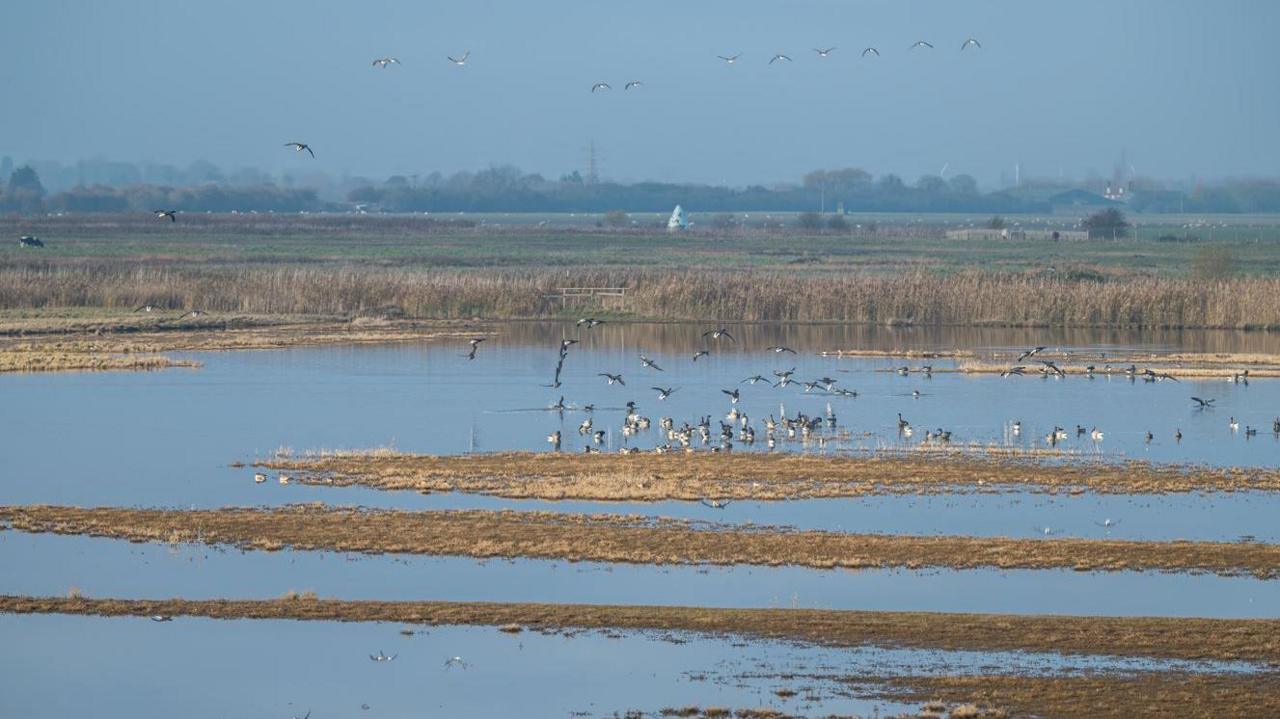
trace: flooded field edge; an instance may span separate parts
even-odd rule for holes
[[[1150,494],[1195,492],[1280,491],[1280,469],[1160,464],[1142,461],[1108,462],[1067,457],[1037,460],[1033,457],[980,456],[960,450],[939,453],[897,452],[835,456],[695,453],[589,454],[502,452],[459,455],[418,455],[380,449],[365,451],[332,451],[294,456],[283,454],[255,462],[256,467],[278,471],[280,478],[318,485],[358,485],[375,489],[479,493],[515,499],[572,499],[614,501],[699,500],[703,499],[760,500],[867,496],[881,494],[937,494],[963,490],[992,492],[1030,488],[1046,492]]]
[[[106,598],[0,596],[0,613],[157,617],[192,616],[219,619],[281,619],[504,627],[513,632],[527,628],[673,630],[793,641],[829,646],[869,645],[954,650],[1045,652],[1076,655],[1101,655],[1201,661],[1237,661],[1275,664],[1280,662],[1280,619],[1231,620],[1145,617],[1087,617],[793,609],[738,609],[695,607],[319,599],[302,594],[273,600],[110,599]]]
[[[199,543],[268,551],[287,549],[499,558],[525,558],[641,564],[681,564],[793,566],[828,569],[945,567],[955,569],[1071,569],[1077,571],[1144,571],[1204,573],[1271,580],[1280,575],[1280,545],[1255,542],[1162,542],[1098,539],[1021,539],[996,537],[859,534],[734,525],[632,516],[474,510],[406,511],[296,505],[273,509],[233,508],[206,510],[0,506],[0,524],[12,530],[170,543]]]

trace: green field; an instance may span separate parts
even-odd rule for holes
[[[616,229],[596,226],[597,215],[454,215],[440,219],[417,216],[343,215],[183,215],[176,224],[147,216],[76,216],[0,219],[0,237],[11,238],[0,245],[0,266],[114,261],[125,264],[344,264],[423,268],[631,268],[788,269],[822,272],[893,272],[905,269],[1100,272],[1107,274],[1154,274],[1174,277],[1190,274],[1206,246],[1227,249],[1235,270],[1249,275],[1280,276],[1280,216],[1189,218],[1159,216],[1138,218],[1134,239],[1076,242],[945,240],[945,229],[980,225],[987,219],[963,216],[848,216],[849,231],[816,233],[800,230],[792,215],[758,213],[735,218],[737,222],[773,222],[772,226],[699,227],[674,235],[654,226],[661,218],[649,214],[631,217],[639,225]],[[1026,227],[1071,227],[1072,218],[1005,218]],[[21,249],[15,239],[21,234],[35,234],[47,242],[45,249]],[[1161,237],[1196,238],[1190,241],[1159,241]],[[445,224],[462,219],[475,226]]]

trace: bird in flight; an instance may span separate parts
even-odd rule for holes
[[[650,387],[654,390],[658,392],[658,400],[664,400],[666,399],[677,390],[675,388]]]
[[[961,48],[962,51],[971,46],[981,49],[982,47],[979,41],[971,37],[966,39]]]
[[[159,309],[157,306],[149,304],[145,304],[140,306],[134,310],[135,313],[139,312],[150,313]]]
[[[767,378],[760,375],[754,375],[756,376],[749,377],[743,380],[740,384],[749,383],[753,385],[763,381],[768,382]]]
[[[625,386],[625,382],[622,375],[620,374],[599,373],[598,376],[605,377],[609,385],[618,384]]]
[[[731,341],[737,341],[730,334],[727,329],[722,327],[717,329],[704,332],[702,336],[705,337],[710,336],[714,339],[718,340],[724,337],[728,338]]]
[[[693,358],[694,363],[701,357],[709,356],[709,351],[705,350],[699,350],[694,353]]]
[[[1033,356],[1046,349],[1046,346],[1038,346],[1024,352],[1015,360],[1015,364],[1021,362],[1026,359]]]
[[[861,56],[864,57],[871,55],[880,56],[879,50],[874,47],[867,47],[862,51]]]
[[[780,60],[784,60],[791,63],[792,59],[788,56],[780,53],[774,55],[769,62],[769,64],[773,64],[775,62]]]
[[[603,89],[610,90],[612,89],[608,83],[602,82],[598,82],[592,86],[591,90],[592,94],[599,90]]]
[[[933,45],[923,40],[919,40],[908,49],[914,49],[922,47],[926,47],[933,50]]]
[[[598,325],[605,323],[605,320],[601,320],[594,318],[583,318],[575,322],[576,326],[581,326],[586,325],[588,329],[593,328]]]
[[[293,148],[297,153],[306,150],[314,159],[315,154],[308,144],[299,142],[289,142],[284,144],[284,146]]]
[[[187,317],[198,318],[202,316],[207,313],[197,309],[193,309],[178,317],[178,319],[183,319]]]
[[[1197,403],[1199,408],[1204,408],[1211,407],[1216,400],[1217,399],[1202,399],[1194,396],[1190,398]]]
[[[168,622],[172,621],[172,617],[168,615],[153,615],[151,618],[152,621],[157,622]]]
[[[731,403],[734,404],[738,403],[740,396],[740,391],[736,388],[732,390],[722,389],[721,392],[727,395],[731,398]]]
[[[469,360],[474,360],[480,343],[484,342],[487,338],[474,338],[469,341],[470,345],[470,349],[466,357]]]
[[[820,57],[825,58],[833,51],[838,48],[834,47],[824,48],[826,49],[816,48],[813,49]]]
[[[385,662],[394,661],[397,655],[395,654],[387,655],[380,650],[377,655],[369,655],[370,659],[377,662]]]
[[[716,56],[720,59],[731,65],[735,63],[741,55],[741,53],[730,56]]]
[[[462,66],[465,65],[469,57],[469,49],[461,57],[457,58],[451,56],[447,56],[447,59],[454,64],[458,66]]]
[[[376,59],[372,62],[372,66],[375,66],[384,69],[391,65],[396,65],[401,64],[397,58],[388,56]]]
[[[454,666],[458,666],[463,669],[466,669],[469,665],[461,656],[455,656],[446,660],[444,664],[445,668],[448,669]]]
[[[723,509],[728,506],[730,502],[728,500],[702,499],[700,503],[710,508],[717,509]]]
[[[176,223],[176,210],[153,210],[153,214],[159,219],[167,218]]]
[[[1013,375],[1024,376],[1026,367],[1019,365],[1004,371],[999,375],[1002,377],[1007,377]]]
[[[778,346],[771,346],[766,348],[766,350],[772,351],[778,354],[785,353],[797,354],[794,349],[784,346]]]
[[[632,80],[634,81],[627,82],[624,86],[624,91],[639,87],[643,85],[643,82],[638,80]]]
[[[640,354],[640,359],[643,366],[647,368],[651,368],[660,371],[664,371],[656,363],[645,356]]]

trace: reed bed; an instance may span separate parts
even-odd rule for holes
[[[73,534],[165,543],[195,542],[269,551],[291,549],[370,553],[396,553],[483,558],[524,558],[615,563],[771,566],[798,566],[819,569],[929,568],[1070,569],[1077,571],[1136,571],[1187,572],[1275,579],[1280,573],[1280,545],[1251,542],[1140,541],[1099,539],[1020,539],[1000,537],[883,535],[718,524],[606,514],[454,510],[424,512],[327,508],[323,505],[294,506],[276,509],[163,510],[35,506],[0,506],[0,520],[12,529],[35,533]]]
[[[53,613],[104,616],[190,616],[224,619],[346,621],[498,627],[514,624],[541,631],[588,629],[665,630],[798,641],[831,646],[898,646],[952,650],[1054,652],[1078,655],[1102,655],[1207,661],[1280,662],[1280,619],[1219,619],[1164,617],[1107,617],[805,609],[427,601],[395,601],[316,599],[299,595],[280,599],[169,599],[157,600],[74,597],[29,597],[0,595],[0,613],[18,614]]]
[[[239,314],[317,314],[345,316],[392,312],[415,318],[533,318],[558,316],[564,310],[555,295],[558,287],[628,287],[625,315],[661,320],[824,321],[881,324],[1169,328],[1280,328],[1280,278],[1244,277],[1211,282],[1175,278],[1127,277],[1099,280],[1075,280],[1048,275],[970,271],[945,274],[918,270],[897,274],[821,274],[781,271],[588,270],[584,269],[489,270],[392,269],[366,266],[144,266],[106,261],[74,264],[7,266],[0,270],[0,309],[79,307],[130,309],[145,304]]]

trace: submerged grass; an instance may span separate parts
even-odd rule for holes
[[[983,651],[1018,651],[1194,660],[1280,662],[1280,620],[1137,617],[1102,617],[800,609],[747,609],[698,607],[424,601],[387,601],[298,598],[249,600],[125,599],[0,596],[0,614],[56,613],[104,616],[194,616],[221,619],[286,619],[332,621],[391,622],[413,624],[500,626],[514,624],[534,629],[607,629],[688,631],[711,634],[798,641],[830,646],[876,646]]]
[[[1040,716],[1067,719],[1202,717],[1207,719],[1246,718],[1273,716],[1280,712],[1280,676],[1274,672],[1255,674],[1208,674],[1177,672],[1140,672],[1127,674],[1102,673],[1079,676],[1042,676],[990,674],[975,676],[845,677],[843,682],[862,688],[884,686],[893,690],[884,694],[887,699],[921,701],[940,698],[950,702],[976,702],[1008,708],[1012,716]]]
[[[379,489],[430,492],[464,492],[514,498],[640,501],[718,499],[771,500],[899,494],[1002,490],[1150,494],[1201,491],[1280,491],[1280,470],[1272,468],[1229,468],[1155,464],[1137,461],[1118,463],[1075,460],[1034,461],[1026,457],[975,456],[959,451],[947,453],[945,463],[919,453],[887,453],[868,456],[819,456],[791,453],[589,455],[521,452],[447,456],[404,454],[385,448],[366,452],[348,451],[298,457],[279,456],[259,462],[257,466],[292,472],[298,480],[309,484],[358,485]]]
[[[271,551],[285,548],[370,553],[397,553],[485,558],[523,558],[621,563],[799,566],[821,569],[924,568],[1072,569],[1078,571],[1145,571],[1215,573],[1223,576],[1252,575],[1262,580],[1280,577],[1280,545],[1246,542],[1141,541],[1092,539],[1019,539],[999,537],[881,535],[719,524],[618,515],[466,510],[415,512],[410,511],[328,508],[321,505],[300,505],[274,509],[231,508],[207,510],[96,508],[34,505],[0,507],[0,520],[10,529],[36,533],[72,534],[166,543],[185,541]]]

